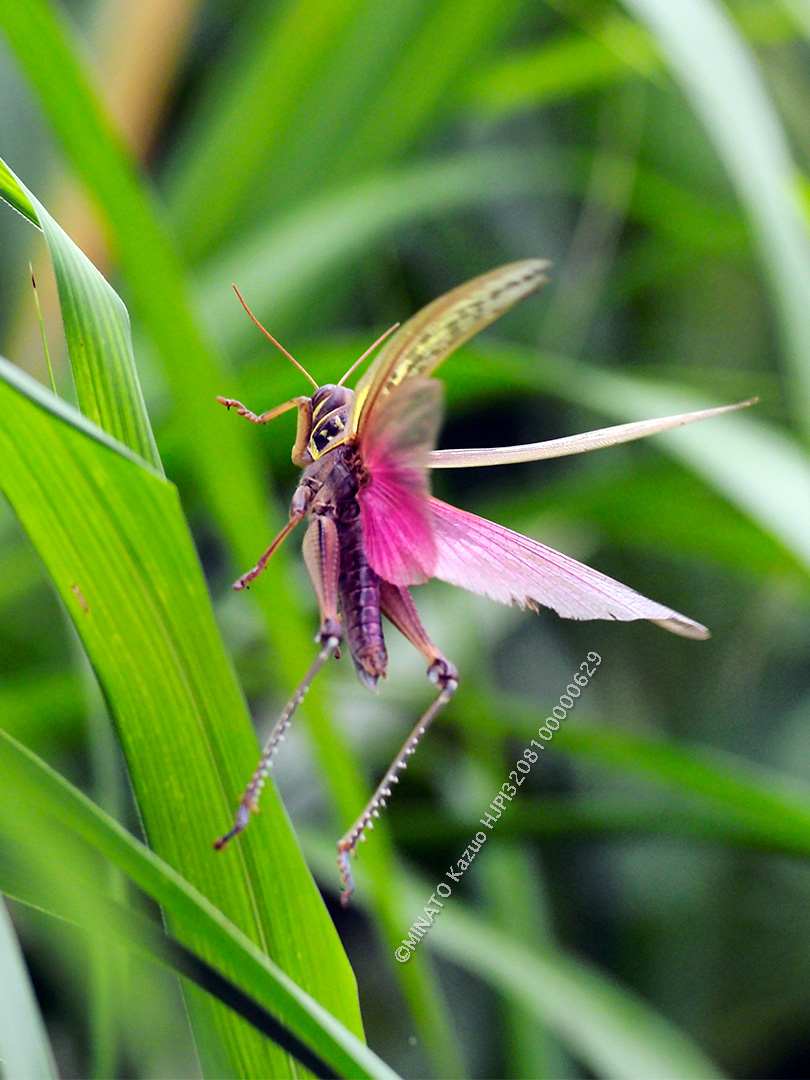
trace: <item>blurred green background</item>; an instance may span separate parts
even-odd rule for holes
[[[477,830],[492,798],[591,649],[603,663],[406,966],[393,961],[397,918],[382,919],[363,868],[381,833],[360,852],[357,901],[341,911],[332,847],[361,806],[339,795],[345,770],[303,707],[273,774],[355,969],[368,1043],[402,1076],[641,1076],[620,1030],[685,1041],[730,1076],[806,1077],[810,1063],[810,465],[807,450],[810,391],[810,8],[799,0],[626,0],[396,0],[159,0],[32,3],[62,25],[118,139],[128,148],[185,275],[149,292],[150,241],[117,193],[105,152],[15,27],[14,0],[0,0],[0,154],[122,294],[132,317],[136,359],[166,473],[179,487],[227,644],[263,736],[315,653],[283,646],[317,627],[317,610],[294,537],[248,597],[229,588],[282,522],[295,481],[292,416],[243,434],[265,477],[260,505],[218,437],[216,394],[235,396],[259,412],[307,390],[302,378],[251,326],[230,289],[235,281],[255,313],[320,382],[335,381],[380,331],[455,285],[509,260],[541,255],[553,259],[551,282],[438,370],[447,390],[443,447],[527,442],[759,395],[757,408],[653,440],[561,461],[434,475],[439,496],[551,544],[711,627],[708,643],[684,641],[647,624],[576,623],[501,607],[436,582],[414,591],[427,631],[461,671],[461,688],[412,761],[386,815],[399,871],[388,884],[403,936]],[[5,502],[0,509],[0,725],[138,831],[121,760],[82,656],[38,558]],[[96,944],[27,907],[9,904],[62,1076],[197,1076],[197,1062],[175,978],[131,956],[100,986]],[[390,630],[390,676],[375,699],[358,684],[348,663],[329,665],[310,711],[327,708],[369,793],[432,695],[420,659]],[[45,383],[48,378],[27,267],[33,262],[60,393],[72,393],[46,246],[23,219],[0,206],[0,352]],[[264,531],[236,540],[241,501],[247,520],[261,520]],[[183,309],[192,311],[198,336],[185,355]],[[423,978],[432,1022],[414,1015]],[[571,1018],[587,1016],[593,1049]]]

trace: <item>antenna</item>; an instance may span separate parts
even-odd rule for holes
[[[297,367],[312,384],[318,390],[318,384],[300,363],[268,332],[253,314],[241,295],[235,284],[233,284],[233,288],[243,307],[251,319],[257,326],[284,355]]]
[[[396,323],[380,336],[351,366],[341,379],[337,385],[341,386],[345,381],[366,358],[387,338],[400,326],[400,323]]]

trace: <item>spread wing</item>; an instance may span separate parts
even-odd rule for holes
[[[374,570],[385,580],[400,586],[422,583],[432,576],[436,553],[430,504],[427,458],[435,443],[441,418],[442,386],[434,379],[416,378],[410,380],[395,393],[385,397],[361,431],[358,445],[363,471],[363,483],[358,492],[365,554]]]
[[[710,632],[699,623],[645,597],[626,586],[555,550],[499,525],[431,498],[429,504],[433,522],[436,553],[433,575],[444,581],[503,603],[534,607],[538,604],[552,609],[565,618],[575,619],[650,620],[679,635],[699,639],[707,638]]]
[[[759,399],[753,398],[739,403],[656,419],[628,423],[585,433],[536,443],[494,448],[433,450],[428,456],[428,467],[433,468],[454,468],[511,464],[547,459],[576,454],[640,439],[694,422],[714,417],[755,404]]]
[[[546,280],[545,272],[549,265],[546,260],[532,259],[510,264],[480,276],[460,286],[429,304],[403,325],[384,347],[375,361],[358,383],[347,433],[349,439],[359,434],[396,388],[411,378],[428,376],[449,354],[497,318],[516,302],[539,288]]]

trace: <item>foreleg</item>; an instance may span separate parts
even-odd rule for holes
[[[308,403],[311,412],[311,398],[304,396],[299,396],[268,411],[257,415],[235,399],[229,399],[218,395],[216,400],[228,409],[235,408],[237,413],[253,423],[263,425],[293,408],[305,409]]]
[[[294,398],[262,414],[255,414],[236,399],[230,399],[218,396],[216,400],[228,409],[235,408],[238,414],[253,423],[262,425],[267,423],[293,408],[298,408],[297,429],[296,438],[292,453],[292,459],[295,464],[302,466],[312,461],[306,450],[312,430],[312,399],[304,395]]]

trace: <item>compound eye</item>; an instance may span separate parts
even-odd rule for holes
[[[335,389],[336,389],[335,384],[326,384],[318,388],[312,396],[312,400],[313,408],[316,409],[327,400]]]

